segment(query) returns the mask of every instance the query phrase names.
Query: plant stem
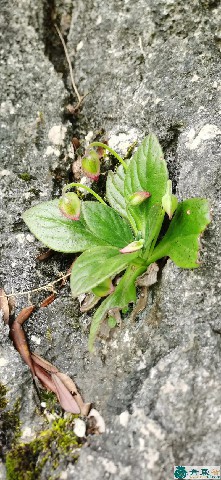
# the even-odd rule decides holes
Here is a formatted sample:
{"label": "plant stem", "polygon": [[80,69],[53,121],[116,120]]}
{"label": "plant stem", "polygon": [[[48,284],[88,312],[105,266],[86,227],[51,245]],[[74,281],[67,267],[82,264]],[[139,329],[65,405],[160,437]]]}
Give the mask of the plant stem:
{"label": "plant stem", "polygon": [[64,195],[66,191],[72,188],[73,187],[83,188],[84,189],[93,195],[98,201],[104,205],[106,205],[106,204],[103,199],[90,188],[80,183],[78,183],[72,182],[71,184],[65,185],[62,191],[62,195]]}
{"label": "plant stem", "polygon": [[[165,248],[162,248],[160,247],[161,241],[158,246],[157,246],[155,250],[153,250],[152,255],[148,257],[147,263],[147,267],[148,266],[153,263],[167,255],[165,253]],[[161,248],[158,248],[159,247]]]}
{"label": "plant stem", "polygon": [[116,153],[112,148],[107,145],[100,142],[94,142],[90,144],[89,147],[92,147],[99,146],[107,150],[114,156],[115,156],[118,160],[123,166],[126,171],[128,167],[128,165],[126,163],[119,154]]}

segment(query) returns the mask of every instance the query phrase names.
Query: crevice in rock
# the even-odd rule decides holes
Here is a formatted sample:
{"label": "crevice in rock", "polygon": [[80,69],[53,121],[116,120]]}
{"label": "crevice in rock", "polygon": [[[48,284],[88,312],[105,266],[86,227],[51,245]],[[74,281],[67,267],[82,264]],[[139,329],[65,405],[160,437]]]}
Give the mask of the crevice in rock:
{"label": "crevice in rock", "polygon": [[57,73],[62,76],[65,88],[70,95],[70,103],[73,99],[73,95],[72,90],[68,81],[69,75],[69,70],[63,47],[60,39],[54,25],[57,24],[62,33],[65,43],[66,43],[69,31],[72,12],[73,4],[68,5],[67,10],[65,13],[60,10],[56,4],[56,0],[45,0],[43,4],[43,40],[45,47],[45,54],[53,65]]}
{"label": "crevice in rock", "polygon": [[167,136],[160,140],[162,148],[165,153],[165,158],[167,163],[167,167],[169,172],[169,178],[172,179],[173,189],[173,193],[176,194],[176,189],[179,177],[180,169],[180,165],[178,160],[177,149],[179,136],[182,128],[182,123],[175,123],[170,125],[167,132]]}

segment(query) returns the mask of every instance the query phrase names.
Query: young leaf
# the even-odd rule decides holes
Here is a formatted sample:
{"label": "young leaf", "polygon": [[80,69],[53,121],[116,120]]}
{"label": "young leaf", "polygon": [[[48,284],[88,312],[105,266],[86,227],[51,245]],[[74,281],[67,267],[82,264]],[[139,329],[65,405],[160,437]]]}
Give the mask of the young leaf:
{"label": "young leaf", "polygon": [[171,220],[174,213],[178,205],[178,201],[176,196],[172,194],[172,182],[173,181],[169,180],[167,182],[167,189],[165,194],[162,198],[162,206],[165,211],[168,215],[170,220]]}
{"label": "young leaf", "polygon": [[141,191],[145,191],[151,194],[149,199],[138,206],[133,207],[128,205],[128,211],[135,220],[138,231],[141,231],[144,237],[145,233],[147,220],[152,206],[158,203],[161,204],[162,198],[166,191],[168,176],[167,168],[159,142],[154,134],[151,134],[145,138],[141,145],[135,153],[132,158],[126,173],[124,185],[124,194],[127,200],[136,192]]}
{"label": "young leaf", "polygon": [[179,204],[168,230],[163,238],[153,251],[152,255],[148,259],[148,263],[152,263],[157,260],[165,256],[169,256],[177,266],[184,268],[194,268],[199,267],[198,252],[199,254],[199,236],[210,222],[209,203],[207,199],[194,198],[185,201]]}
{"label": "young leaf", "polygon": [[138,251],[142,249],[144,244],[144,240],[142,239],[135,241],[127,245],[122,249],[120,251],[121,253],[126,254]]}
{"label": "young leaf", "polygon": [[127,265],[137,257],[138,253],[134,253],[125,255],[119,253],[119,249],[115,247],[96,247],[89,249],[85,252],[76,260],[72,269],[70,283],[73,296],[76,297],[83,293],[87,293],[106,279],[117,274],[126,268]]}
{"label": "young leaf", "polygon": [[56,251],[67,253],[83,251],[91,247],[98,246],[102,246],[108,243],[100,238],[89,230],[81,214],[79,221],[70,220],[63,216],[58,207],[59,200],[54,200],[52,201],[44,202],[29,209],[23,214],[23,219],[33,234],[48,247]]}
{"label": "young leaf", "polygon": [[119,165],[115,173],[111,171],[108,174],[106,185],[106,196],[108,201],[112,208],[118,212],[121,216],[127,219],[128,218],[127,213],[126,204],[124,196],[124,188],[125,172],[123,166]]}
{"label": "young leaf", "polygon": [[86,224],[91,233],[95,235],[104,242],[111,245],[121,248],[126,244],[133,242],[133,237],[131,229],[128,223],[123,219],[110,207],[97,202],[82,202],[82,214]]}
{"label": "young leaf", "polygon": [[138,276],[142,274],[146,270],[146,266],[140,265],[130,265],[121,279],[114,292],[110,296],[106,298],[97,310],[92,320],[89,338],[89,350],[92,351],[94,342],[97,334],[99,332],[100,326],[108,311],[112,309],[117,307],[122,308],[126,307],[130,302],[136,302],[136,292],[135,281]]}

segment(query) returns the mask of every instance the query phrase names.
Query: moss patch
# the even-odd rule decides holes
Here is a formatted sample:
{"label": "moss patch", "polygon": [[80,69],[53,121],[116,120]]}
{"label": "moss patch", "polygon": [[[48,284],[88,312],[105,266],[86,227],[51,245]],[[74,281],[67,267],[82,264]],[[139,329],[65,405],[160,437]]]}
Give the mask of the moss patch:
{"label": "moss patch", "polygon": [[[29,443],[21,443],[19,440],[21,433],[21,427],[19,418],[20,402],[16,401],[13,409],[9,410],[7,406],[8,402],[6,396],[7,390],[5,386],[0,383],[0,455],[6,463],[7,480],[35,480],[39,479],[43,468],[47,464],[48,471],[50,471],[50,479],[54,478],[51,474],[58,468],[61,461],[64,468],[69,462],[75,462],[78,458],[81,441],[73,432],[74,425],[74,421],[77,416],[69,414],[67,418],[57,418],[50,426],[38,433],[37,437]],[[45,391],[43,399],[51,410],[55,411],[56,402],[54,394]]]}
{"label": "moss patch", "polygon": [[28,443],[19,443],[13,447],[6,457],[6,462],[7,480],[35,480],[39,478],[43,468],[47,462],[51,473],[58,467],[61,459],[62,459],[62,465],[76,461],[78,457],[78,451],[81,444],[78,438],[73,431],[75,415],[71,415],[66,419],[59,418],[52,423],[51,427],[40,432],[36,439]]}
{"label": "moss patch", "polygon": [[25,172],[26,173],[23,173],[19,174],[19,177],[24,181],[29,182],[31,180],[31,176],[30,174]]}
{"label": "moss patch", "polygon": [[13,409],[8,409],[7,406],[8,402],[6,397],[7,389],[4,385],[0,384],[0,454],[1,458],[4,458],[6,453],[8,449],[10,449],[12,444],[19,438],[20,434],[20,421],[19,419],[20,403],[18,399],[15,403]]}

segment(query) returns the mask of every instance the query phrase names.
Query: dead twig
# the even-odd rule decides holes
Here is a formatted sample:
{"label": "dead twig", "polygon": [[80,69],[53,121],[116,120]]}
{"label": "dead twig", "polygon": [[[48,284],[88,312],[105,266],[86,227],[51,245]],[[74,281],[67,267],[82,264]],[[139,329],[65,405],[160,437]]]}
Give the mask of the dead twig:
{"label": "dead twig", "polygon": [[55,28],[58,34],[63,46],[66,58],[68,63],[71,80],[72,86],[75,94],[76,94],[78,101],[77,105],[74,107],[73,112],[74,113],[79,109],[83,101],[87,94],[82,96],[80,95],[75,82],[74,78],[73,71],[70,59],[65,42],[61,32],[57,25],[55,23]]}
{"label": "dead twig", "polygon": [[[71,275],[71,272],[66,273],[68,274],[62,275],[61,274],[60,278],[56,280],[45,285],[44,285],[32,290],[24,291],[16,293],[9,294],[5,294],[7,298],[14,297],[22,296],[26,295],[30,296],[30,294],[37,293],[41,291],[52,291],[53,289],[53,285],[58,284],[56,283],[62,282],[62,286],[63,286],[63,282]],[[0,295],[0,299],[4,298],[4,295]]]}

